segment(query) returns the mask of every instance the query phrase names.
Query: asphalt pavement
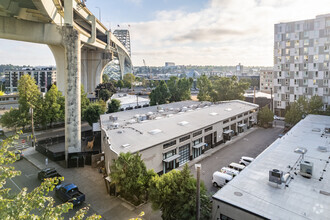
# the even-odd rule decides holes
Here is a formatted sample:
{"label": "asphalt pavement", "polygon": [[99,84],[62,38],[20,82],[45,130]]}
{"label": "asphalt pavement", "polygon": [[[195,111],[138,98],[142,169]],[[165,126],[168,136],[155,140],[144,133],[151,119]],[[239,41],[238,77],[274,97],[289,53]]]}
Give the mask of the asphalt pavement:
{"label": "asphalt pavement", "polygon": [[[201,172],[201,180],[204,182],[208,192],[213,195],[219,188],[212,186],[212,176],[215,171],[220,171],[221,168],[227,166],[232,162],[238,163],[242,155],[243,156],[247,156],[255,158],[267,148],[271,144],[277,139],[279,134],[283,131],[283,126],[277,126],[277,127],[265,129],[263,128],[251,128],[255,129],[246,134],[240,134],[241,136],[228,142],[223,146],[217,146],[221,148],[218,150],[215,148],[213,153],[209,156],[198,162],[202,165]],[[194,166],[191,166],[190,169],[196,178],[196,172]]]}

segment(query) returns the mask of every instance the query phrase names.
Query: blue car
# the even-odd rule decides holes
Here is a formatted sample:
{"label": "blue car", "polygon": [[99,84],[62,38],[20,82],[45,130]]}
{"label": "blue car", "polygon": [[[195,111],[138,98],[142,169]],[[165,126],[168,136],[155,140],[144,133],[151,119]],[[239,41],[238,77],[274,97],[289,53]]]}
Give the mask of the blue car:
{"label": "blue car", "polygon": [[71,183],[65,183],[63,182],[55,187],[55,195],[59,198],[64,202],[71,202],[74,206],[79,205],[85,201],[85,195],[81,192],[80,192],[78,188],[75,184]]}

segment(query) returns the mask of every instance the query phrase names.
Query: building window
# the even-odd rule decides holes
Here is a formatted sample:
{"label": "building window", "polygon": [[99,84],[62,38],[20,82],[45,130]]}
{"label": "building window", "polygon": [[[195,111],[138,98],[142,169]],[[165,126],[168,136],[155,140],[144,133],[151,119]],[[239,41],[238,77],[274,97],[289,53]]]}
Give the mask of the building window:
{"label": "building window", "polygon": [[224,121],[223,124],[225,124],[229,122],[229,119],[228,119]]}
{"label": "building window", "polygon": [[231,120],[232,121],[236,120],[236,117],[232,117]]}
{"label": "building window", "polygon": [[327,61],[329,61],[329,54],[326,54],[324,59]]}
{"label": "building window", "polygon": [[314,55],[314,61],[318,61],[318,55]]}
{"label": "building window", "polygon": [[207,132],[212,130],[214,128],[212,126],[207,128],[203,131]]}
{"label": "building window", "polygon": [[288,100],[289,98],[289,94],[285,94],[285,100]]}
{"label": "building window", "polygon": [[305,77],[308,77],[308,71],[305,71]]}
{"label": "building window", "polygon": [[326,85],[328,85],[328,80],[326,79],[327,80],[323,80],[323,84]]}
{"label": "building window", "polygon": [[307,79],[304,79],[303,81],[303,85],[307,85]]}
{"label": "building window", "polygon": [[318,77],[318,71],[315,71],[315,77]]}
{"label": "building window", "polygon": [[317,66],[317,64],[315,63],[313,63],[313,67],[316,68]]}
{"label": "building window", "polygon": [[307,95],[308,91],[308,88],[305,88],[305,92]]}
{"label": "building window", "polygon": [[315,93],[319,92],[318,91],[318,88],[314,88]]}
{"label": "building window", "polygon": [[188,136],[185,136],[179,139],[179,142],[182,142],[187,140],[190,139],[190,135],[186,135]]}
{"label": "building window", "polygon": [[286,41],[286,47],[290,47],[290,41]]}
{"label": "building window", "polygon": [[176,149],[169,151],[163,154],[163,159],[166,159],[170,157],[175,155],[176,153]]}
{"label": "building window", "polygon": [[297,95],[294,95],[294,100],[297,100]]}
{"label": "building window", "polygon": [[172,141],[167,143],[163,145],[163,149],[165,149],[174,145],[176,145],[176,140],[174,140]]}
{"label": "building window", "polygon": [[282,74],[280,70],[278,73],[279,78],[280,77],[282,77]]}
{"label": "building window", "polygon": [[193,132],[193,137],[195,137],[202,134],[202,130],[198,131],[194,133]]}
{"label": "building window", "polygon": [[281,107],[281,101],[277,101],[277,106],[280,107]]}
{"label": "building window", "polygon": [[309,41],[310,40],[306,39],[304,41],[304,46],[308,46],[309,45]]}
{"label": "building window", "polygon": [[327,70],[325,73],[326,78],[327,77],[329,77],[329,72]]}
{"label": "building window", "polygon": [[297,85],[298,84],[298,80],[296,79],[294,79],[294,84]]}

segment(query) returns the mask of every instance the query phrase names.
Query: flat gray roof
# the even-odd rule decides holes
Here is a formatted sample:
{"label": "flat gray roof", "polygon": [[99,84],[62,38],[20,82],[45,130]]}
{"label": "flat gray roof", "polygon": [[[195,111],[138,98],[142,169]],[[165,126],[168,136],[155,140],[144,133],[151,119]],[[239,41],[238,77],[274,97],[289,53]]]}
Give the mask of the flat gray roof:
{"label": "flat gray roof", "polygon": [[[159,106],[157,111],[157,106],[155,106],[110,114],[101,115],[101,127],[105,130],[107,135],[110,139],[111,146],[114,151],[118,153],[123,152],[137,152],[142,150],[168,141],[186,134],[206,127],[218,122],[254,109],[258,108],[258,105],[237,100],[212,105],[210,102],[205,102],[187,101],[168,104]],[[153,120],[147,120],[136,122],[136,118],[141,117],[141,115],[148,115],[152,115]],[[115,121],[111,121],[110,116],[119,118]]]}
{"label": "flat gray roof", "polygon": [[[330,134],[324,134],[325,128],[330,128],[330,116],[310,115],[302,120],[285,135],[274,142],[237,176],[216,193],[213,196],[214,199],[219,200],[269,219],[328,219],[330,215]],[[290,173],[293,178],[288,184],[288,187],[276,188],[273,184],[269,184],[269,170],[276,169],[283,171],[285,173],[290,171],[289,166],[294,168]],[[299,174],[299,162],[295,164],[301,155],[293,151],[298,147],[302,147],[307,149],[304,160],[314,163],[313,176],[309,179],[304,177]],[[328,151],[320,150],[319,146],[325,147]],[[319,177],[324,177],[321,181]]]}

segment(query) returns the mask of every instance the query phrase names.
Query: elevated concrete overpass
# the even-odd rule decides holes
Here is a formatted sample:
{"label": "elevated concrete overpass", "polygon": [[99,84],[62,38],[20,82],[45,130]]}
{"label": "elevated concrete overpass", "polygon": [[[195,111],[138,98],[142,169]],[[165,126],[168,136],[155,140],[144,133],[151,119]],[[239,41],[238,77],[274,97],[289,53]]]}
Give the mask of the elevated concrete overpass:
{"label": "elevated concrete overpass", "polygon": [[126,72],[131,72],[132,68],[130,53],[114,34],[107,29],[86,7],[84,1],[78,0],[0,0],[0,38],[44,44],[48,45],[55,58],[57,69],[57,85],[59,90],[63,92],[66,98],[65,104],[66,158],[67,160],[71,153],[81,152],[81,131],[80,92],[81,82],[84,86],[86,92],[93,92],[95,88],[102,80],[102,74],[105,67],[114,57],[118,57],[122,77]]}

